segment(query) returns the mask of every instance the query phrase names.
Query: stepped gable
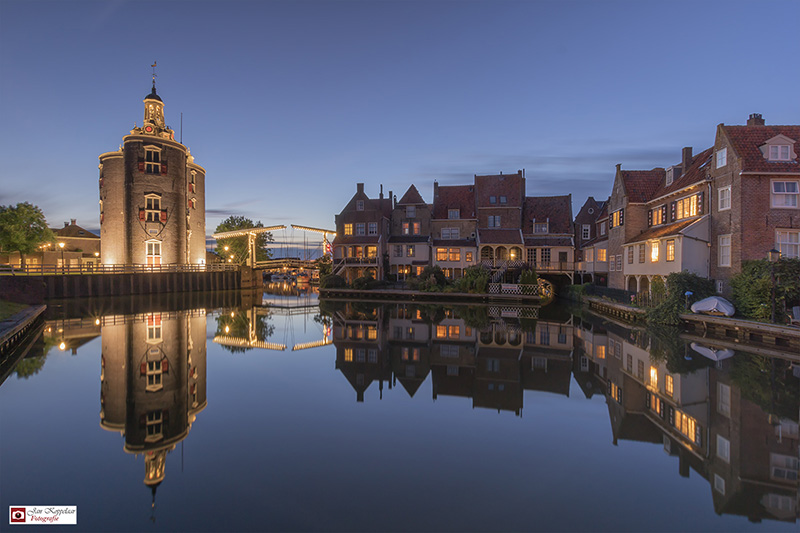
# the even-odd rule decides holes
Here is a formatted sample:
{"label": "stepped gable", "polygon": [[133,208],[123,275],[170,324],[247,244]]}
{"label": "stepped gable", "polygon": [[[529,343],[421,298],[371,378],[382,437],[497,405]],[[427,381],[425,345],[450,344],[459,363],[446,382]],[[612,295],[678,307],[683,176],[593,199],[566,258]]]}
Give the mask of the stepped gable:
{"label": "stepped gable", "polygon": [[539,197],[525,197],[524,209],[523,234],[533,234],[533,219],[535,218],[539,223],[549,219],[549,229],[548,233],[572,233],[572,218],[571,195],[563,195],[561,196]]}
{"label": "stepped gable", "polygon": [[422,198],[416,187],[412,184],[397,204],[398,205],[418,205],[420,204],[425,205],[425,202]]}
{"label": "stepped gable", "polygon": [[645,203],[654,197],[655,192],[657,191],[665,179],[665,171],[662,167],[647,171],[637,170],[620,170],[620,174],[622,178],[626,194],[630,203]]}
{"label": "stepped gable", "polygon": [[706,178],[708,166],[711,162],[713,158],[713,146],[696,155],[693,159],[688,169],[684,169],[683,175],[673,181],[673,183],[666,187],[662,181],[662,186],[657,189],[649,199],[655,199],[690,186],[705,180]]}
{"label": "stepped gable", "polygon": [[458,186],[438,186],[438,195],[434,198],[433,219],[448,219],[448,209],[460,209],[460,219],[472,219],[476,218],[475,209],[475,200],[474,187],[471,185],[462,185]]}
{"label": "stepped gable", "polygon": [[800,156],[800,126],[772,125],[762,125],[732,126],[720,125],[720,130],[726,134],[737,155],[742,158],[741,171],[746,172],[779,172],[800,173],[800,157],[788,161],[768,161],[764,156],[759,148],[769,140],[779,135],[783,135],[794,141],[794,153]]}

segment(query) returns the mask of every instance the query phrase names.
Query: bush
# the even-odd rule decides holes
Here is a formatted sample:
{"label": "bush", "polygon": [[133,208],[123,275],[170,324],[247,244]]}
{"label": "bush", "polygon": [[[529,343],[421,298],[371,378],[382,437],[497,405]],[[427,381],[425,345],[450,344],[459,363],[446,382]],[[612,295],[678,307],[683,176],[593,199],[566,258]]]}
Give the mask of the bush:
{"label": "bush", "polygon": [[[772,302],[772,266],[767,259],[753,261],[744,261],[742,271],[731,279],[732,297],[737,313],[752,319],[766,321],[771,320]],[[774,264],[776,284],[775,293],[776,319],[781,323],[784,318],[784,308],[800,304],[800,259],[782,259]]]}
{"label": "bush", "polygon": [[376,281],[372,276],[370,272],[364,275],[353,280],[352,288],[358,290],[368,290],[372,287],[369,286]]}
{"label": "bush", "polygon": [[524,269],[520,274],[519,283],[527,285],[536,285],[538,282],[538,276],[535,270],[528,269]]}
{"label": "bush", "polygon": [[409,279],[407,283],[409,287],[415,290],[430,292],[441,292],[449,283],[442,269],[438,266],[427,266],[416,279]]}
{"label": "bush", "polygon": [[489,270],[479,265],[475,265],[464,270],[463,275],[455,284],[458,292],[483,294],[487,292],[490,275]]}
{"label": "bush", "polygon": [[343,288],[347,286],[346,282],[344,278],[338,275],[332,274],[322,277],[320,283],[320,288]]}
{"label": "bush", "polygon": [[[696,301],[714,294],[715,290],[712,281],[688,272],[675,272],[667,276],[666,285],[666,296],[662,302],[647,310],[647,321],[655,323],[676,325],[680,323],[679,314],[685,312],[687,301],[689,305]],[[658,277],[652,281],[651,290],[660,290],[657,286]],[[687,291],[692,293],[687,299],[686,295]]]}

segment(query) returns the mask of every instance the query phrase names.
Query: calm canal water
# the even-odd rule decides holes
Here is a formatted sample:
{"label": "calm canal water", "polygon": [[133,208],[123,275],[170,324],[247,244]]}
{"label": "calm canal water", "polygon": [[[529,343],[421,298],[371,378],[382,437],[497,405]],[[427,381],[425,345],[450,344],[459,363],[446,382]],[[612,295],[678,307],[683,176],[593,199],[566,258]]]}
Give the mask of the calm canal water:
{"label": "calm canal water", "polygon": [[798,530],[798,368],[785,358],[772,359],[743,352],[707,352],[674,331],[640,331],[558,303],[539,309],[515,306],[450,306],[318,301],[313,292],[273,289],[264,295],[217,294],[168,299],[68,302],[50,309],[42,340],[0,387],[0,505],[78,505],[78,531],[792,531]]}

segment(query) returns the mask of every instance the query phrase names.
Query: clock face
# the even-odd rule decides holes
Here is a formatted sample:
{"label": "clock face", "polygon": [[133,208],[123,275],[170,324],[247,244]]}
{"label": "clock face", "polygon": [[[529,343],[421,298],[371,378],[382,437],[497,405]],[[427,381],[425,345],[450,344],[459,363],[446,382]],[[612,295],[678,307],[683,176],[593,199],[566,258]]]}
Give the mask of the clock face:
{"label": "clock face", "polygon": [[154,131],[152,130],[154,129],[150,126],[147,126],[145,129],[145,131],[150,132]]}

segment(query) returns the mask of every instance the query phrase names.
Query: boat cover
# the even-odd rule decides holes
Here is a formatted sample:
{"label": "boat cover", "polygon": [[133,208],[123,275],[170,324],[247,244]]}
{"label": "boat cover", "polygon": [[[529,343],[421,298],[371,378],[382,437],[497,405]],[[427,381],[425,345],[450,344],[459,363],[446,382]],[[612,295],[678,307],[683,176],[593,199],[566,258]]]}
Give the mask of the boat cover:
{"label": "boat cover", "polygon": [[697,313],[723,315],[729,317],[734,315],[735,309],[732,303],[722,297],[716,296],[712,296],[698,301],[691,305],[691,309],[693,313]]}

